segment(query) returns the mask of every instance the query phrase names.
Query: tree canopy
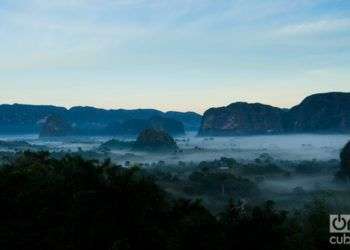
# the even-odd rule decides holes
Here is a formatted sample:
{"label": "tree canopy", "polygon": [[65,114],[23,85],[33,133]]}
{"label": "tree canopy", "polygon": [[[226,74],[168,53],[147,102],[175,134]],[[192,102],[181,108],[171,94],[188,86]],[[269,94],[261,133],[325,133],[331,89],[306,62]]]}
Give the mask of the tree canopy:
{"label": "tree canopy", "polygon": [[[224,250],[252,248],[257,249],[327,249],[328,225],[328,212],[319,208],[308,210],[304,217],[289,217],[286,212],[275,209],[272,202],[268,202],[261,206],[252,207],[231,203],[219,217],[212,214],[198,201],[175,199],[162,190],[148,177],[142,175],[140,170],[134,167],[127,169],[113,164],[108,160],[101,162],[83,159],[79,156],[67,155],[62,158],[56,159],[46,152],[27,152],[18,155],[0,168],[0,249],[9,250],[29,250],[34,249],[69,250],[137,250],[141,249],[168,250],[188,249],[211,250],[219,249]],[[326,228],[327,234],[318,229]]]}

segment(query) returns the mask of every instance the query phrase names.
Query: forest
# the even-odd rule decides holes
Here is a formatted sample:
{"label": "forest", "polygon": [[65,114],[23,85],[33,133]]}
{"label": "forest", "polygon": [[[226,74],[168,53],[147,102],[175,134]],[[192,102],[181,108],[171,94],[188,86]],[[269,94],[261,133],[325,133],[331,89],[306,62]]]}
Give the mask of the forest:
{"label": "forest", "polygon": [[[248,180],[230,173],[220,173],[209,169],[218,165],[232,167],[239,171],[239,167],[233,159],[222,159],[213,163],[203,162],[195,167],[188,178],[193,184],[190,192],[203,192],[209,195],[217,196],[222,187],[217,192],[215,185],[219,179],[226,187],[226,193],[233,193],[220,211],[208,208],[201,199],[188,199],[168,191],[163,183],[174,181],[172,175],[159,171],[160,166],[147,169],[134,166],[127,168],[115,164],[108,160],[101,161],[85,159],[77,154],[67,154],[56,158],[48,152],[41,151],[35,152],[26,151],[10,156],[3,156],[0,171],[0,249],[73,249],[125,250],[130,249],[220,249],[224,250],[235,249],[329,249],[329,214],[332,210],[332,205],[322,196],[316,196],[301,208],[286,210],[276,208],[274,201],[270,200],[247,204],[238,196],[246,196],[247,193],[236,193],[230,190],[245,190],[251,198],[259,194],[258,188]],[[348,172],[349,162],[349,144],[341,153],[341,172]],[[273,167],[269,166],[266,170],[276,172]],[[255,171],[251,165],[248,171]]]}

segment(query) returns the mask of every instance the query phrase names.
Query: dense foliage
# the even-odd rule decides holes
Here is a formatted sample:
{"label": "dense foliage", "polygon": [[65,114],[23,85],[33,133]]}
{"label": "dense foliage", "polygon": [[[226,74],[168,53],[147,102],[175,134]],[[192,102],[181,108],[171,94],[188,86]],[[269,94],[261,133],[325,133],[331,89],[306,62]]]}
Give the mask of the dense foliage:
{"label": "dense foliage", "polygon": [[340,157],[341,161],[341,165],[342,169],[348,173],[350,176],[350,140],[344,147],[341,152]]}
{"label": "dense foliage", "polygon": [[14,149],[12,150],[20,149],[24,149],[22,148],[28,149],[33,146],[34,145],[32,145],[25,141],[6,141],[0,140],[0,148],[9,149]]}
{"label": "dense foliage", "polygon": [[0,249],[7,250],[15,249],[58,250],[69,249],[73,250],[80,249],[116,250],[139,249],[167,250],[184,249],[206,249],[215,250],[246,249],[250,247],[254,249],[328,249],[328,212],[323,203],[316,203],[306,210],[293,215],[275,209],[272,202],[256,207],[250,207],[245,204],[231,204],[217,218],[198,202],[172,198],[158,187],[151,179],[142,175],[140,170],[136,168],[125,169],[114,165],[107,161],[101,163],[70,155],[57,159],[44,152],[37,153],[25,152],[0,168]]}
{"label": "dense foliage", "polygon": [[340,154],[341,166],[340,170],[339,171],[336,176],[336,179],[341,181],[348,182],[350,181],[350,140],[343,148]]}
{"label": "dense foliage", "polygon": [[111,139],[101,144],[98,149],[102,151],[117,150],[121,150],[130,149],[133,147],[134,143],[134,141],[123,141],[115,139]]}
{"label": "dense foliage", "polygon": [[204,193],[207,195],[223,196],[221,198],[226,197],[234,197],[238,198],[257,195],[259,191],[255,183],[252,182],[247,179],[233,175],[232,173],[228,173],[220,171],[211,171],[208,170],[204,171],[195,171],[189,176],[189,180],[193,182],[191,193]]}

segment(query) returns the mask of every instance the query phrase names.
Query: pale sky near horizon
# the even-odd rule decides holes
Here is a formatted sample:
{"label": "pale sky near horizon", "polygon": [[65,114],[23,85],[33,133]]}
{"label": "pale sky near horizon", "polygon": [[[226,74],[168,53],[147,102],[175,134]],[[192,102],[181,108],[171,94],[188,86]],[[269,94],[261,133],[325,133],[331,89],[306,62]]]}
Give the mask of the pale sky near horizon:
{"label": "pale sky near horizon", "polygon": [[210,107],[224,106],[236,101],[259,102],[280,107],[290,107],[298,103],[306,96],[317,92],[340,91],[350,92],[350,0],[244,0],[90,0],[0,0],[0,103],[52,104],[68,107],[79,105],[106,108],[154,108],[162,110],[195,111],[201,113]]}

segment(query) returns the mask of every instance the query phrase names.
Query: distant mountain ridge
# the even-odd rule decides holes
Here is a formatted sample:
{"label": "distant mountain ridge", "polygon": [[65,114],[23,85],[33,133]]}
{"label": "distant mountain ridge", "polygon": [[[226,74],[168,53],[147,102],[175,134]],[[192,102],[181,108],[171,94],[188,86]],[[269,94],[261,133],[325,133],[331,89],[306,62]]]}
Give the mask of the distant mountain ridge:
{"label": "distant mountain ridge", "polygon": [[350,133],[350,93],[338,92],[325,93],[315,94],[307,97],[299,104],[289,109],[283,109],[258,103],[245,103],[241,102],[233,103],[225,107],[213,108],[207,110],[203,116],[199,133],[200,136],[217,136],[240,135],[265,134],[294,133]]}
{"label": "distant mountain ridge", "polygon": [[204,115],[199,133],[201,135],[219,135],[223,136],[232,134],[239,135],[255,134],[274,133],[279,133],[283,132],[283,120],[282,116],[284,111],[278,108],[258,103],[251,104],[243,102],[238,102],[229,105],[226,107],[216,108],[212,108],[206,111]]}
{"label": "distant mountain ridge", "polygon": [[169,118],[161,116],[154,116],[148,119],[128,119],[121,123],[120,122],[114,123],[110,125],[106,128],[109,134],[114,135],[138,135],[142,131],[148,128],[152,128],[158,130],[165,131],[171,135],[175,136],[178,135],[184,135],[185,131],[183,123],[175,118]]}
{"label": "distant mountain ridge", "polygon": [[92,107],[83,107],[79,106],[68,109],[61,107],[49,105],[4,104],[0,106],[0,133],[39,133],[40,129],[45,121],[46,118],[53,115],[60,117],[73,126],[81,131],[85,131],[86,134],[99,134],[104,133],[106,127],[113,123],[126,121],[132,119],[141,119],[146,120],[156,116],[172,119],[183,123],[185,130],[198,130],[201,120],[201,115],[191,112],[164,112],[154,109],[136,109],[132,110],[118,109],[113,109],[109,110]]}
{"label": "distant mountain ridge", "polygon": [[[47,105],[4,104],[0,106],[0,134],[13,133],[39,133],[49,115],[59,117],[72,126],[73,130],[85,135],[118,134],[112,129],[114,124],[124,124],[124,128],[138,120],[140,124],[130,127],[130,130],[138,131],[150,125],[168,128],[173,131],[166,131],[175,134],[181,134],[182,129],[181,122],[186,131],[198,131],[199,136],[216,136],[239,135],[297,133],[350,133],[350,93],[338,92],[330,92],[311,95],[307,97],[299,104],[289,109],[283,109],[258,103],[247,103],[241,102],[233,103],[225,107],[210,108],[202,116],[193,112],[177,112],[173,111],[165,112],[154,109],[136,109],[132,110],[118,109],[107,110],[91,107],[83,107],[79,106],[68,109],[62,107]],[[150,122],[154,117],[167,118],[155,123]]]}
{"label": "distant mountain ridge", "polygon": [[316,94],[307,97],[298,105],[291,108],[285,117],[285,129],[290,132],[333,132],[350,133],[350,93],[336,92],[330,92],[332,93]]}

